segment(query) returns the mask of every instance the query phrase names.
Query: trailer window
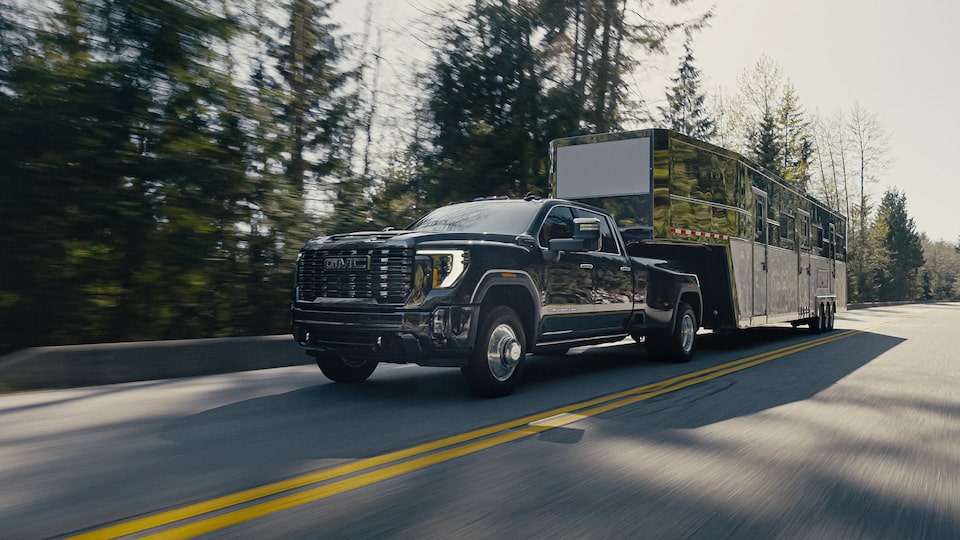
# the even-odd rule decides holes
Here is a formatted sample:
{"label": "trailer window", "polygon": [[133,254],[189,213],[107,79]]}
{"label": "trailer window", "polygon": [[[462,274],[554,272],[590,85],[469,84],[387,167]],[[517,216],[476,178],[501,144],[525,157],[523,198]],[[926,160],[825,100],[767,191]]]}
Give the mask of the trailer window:
{"label": "trailer window", "polygon": [[808,248],[809,244],[810,228],[809,217],[802,214],[800,224],[800,241],[803,248]]}
{"label": "trailer window", "polygon": [[783,213],[782,216],[783,223],[780,230],[782,242],[780,244],[793,245],[795,240],[796,217],[788,213]]}
{"label": "trailer window", "polygon": [[756,203],[755,218],[756,218],[755,231],[755,241],[765,243],[764,231],[766,223],[765,206],[763,199],[758,199]]}

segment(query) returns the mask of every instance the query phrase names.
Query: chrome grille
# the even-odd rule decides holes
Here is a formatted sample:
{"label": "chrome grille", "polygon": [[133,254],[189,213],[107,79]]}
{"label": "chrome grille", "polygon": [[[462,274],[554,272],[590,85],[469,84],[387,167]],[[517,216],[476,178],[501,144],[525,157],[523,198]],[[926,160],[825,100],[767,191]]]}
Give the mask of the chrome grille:
{"label": "chrome grille", "polygon": [[[352,299],[371,299],[383,304],[404,303],[411,289],[414,255],[412,249],[335,249],[331,250],[307,250],[302,253],[298,266],[297,300],[314,301],[319,298]],[[328,258],[352,260],[369,257],[369,269],[344,268],[340,269],[325,269],[324,260]],[[345,266],[328,264],[328,268],[335,266]]]}

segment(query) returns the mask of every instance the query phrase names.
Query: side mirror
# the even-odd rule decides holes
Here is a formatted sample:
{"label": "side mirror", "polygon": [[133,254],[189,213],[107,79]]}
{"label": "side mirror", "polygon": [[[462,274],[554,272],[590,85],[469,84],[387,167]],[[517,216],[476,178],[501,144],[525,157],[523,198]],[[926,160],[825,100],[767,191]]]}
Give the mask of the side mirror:
{"label": "side mirror", "polygon": [[595,251],[599,249],[600,243],[600,220],[596,218],[575,218],[574,223],[574,237],[569,239],[565,238],[558,238],[549,240],[549,249],[555,251],[565,251],[578,252]]}

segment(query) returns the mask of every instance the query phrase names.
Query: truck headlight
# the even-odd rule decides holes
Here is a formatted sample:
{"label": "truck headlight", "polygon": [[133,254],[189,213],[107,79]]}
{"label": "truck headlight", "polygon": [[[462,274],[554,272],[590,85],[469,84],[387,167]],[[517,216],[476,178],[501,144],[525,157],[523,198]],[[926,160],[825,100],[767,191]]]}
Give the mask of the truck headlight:
{"label": "truck headlight", "polygon": [[468,253],[464,250],[425,250],[416,252],[418,257],[429,258],[430,263],[428,280],[433,289],[449,288],[455,285],[458,280],[465,271],[469,261]]}

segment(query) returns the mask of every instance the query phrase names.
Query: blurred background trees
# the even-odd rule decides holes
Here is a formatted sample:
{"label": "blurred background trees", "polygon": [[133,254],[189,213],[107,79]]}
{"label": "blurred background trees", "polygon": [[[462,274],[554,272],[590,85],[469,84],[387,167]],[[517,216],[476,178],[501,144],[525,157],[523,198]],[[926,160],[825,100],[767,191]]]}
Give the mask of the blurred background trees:
{"label": "blurred background trees", "polygon": [[[408,84],[383,66],[379,33],[373,24],[377,1],[365,0],[363,27],[348,36],[333,18],[334,3],[324,0],[57,0],[46,4],[0,3],[0,254],[0,353],[24,346],[106,341],[283,333],[287,328],[287,307],[295,254],[306,239],[319,234],[403,226],[435,206],[478,196],[549,194],[547,143],[557,137],[664,125],[740,152],[849,215],[850,301],[900,298],[957,299],[960,254],[954,247],[918,236],[907,214],[904,195],[889,191],[875,208],[870,190],[887,168],[888,138],[880,120],[858,105],[825,120],[809,114],[777,63],[763,56],[742,74],[737,91],[702,89],[694,52],[696,32],[709,22],[710,12],[668,20],[666,13],[686,0],[481,0],[446,5],[424,23],[433,33],[421,37],[431,52]],[[677,73],[664,81],[664,105],[649,108],[633,85],[650,58],[680,51]],[[384,75],[406,85],[413,104],[404,120],[385,120],[382,111],[399,108],[396,89],[385,97],[378,82]]]}

